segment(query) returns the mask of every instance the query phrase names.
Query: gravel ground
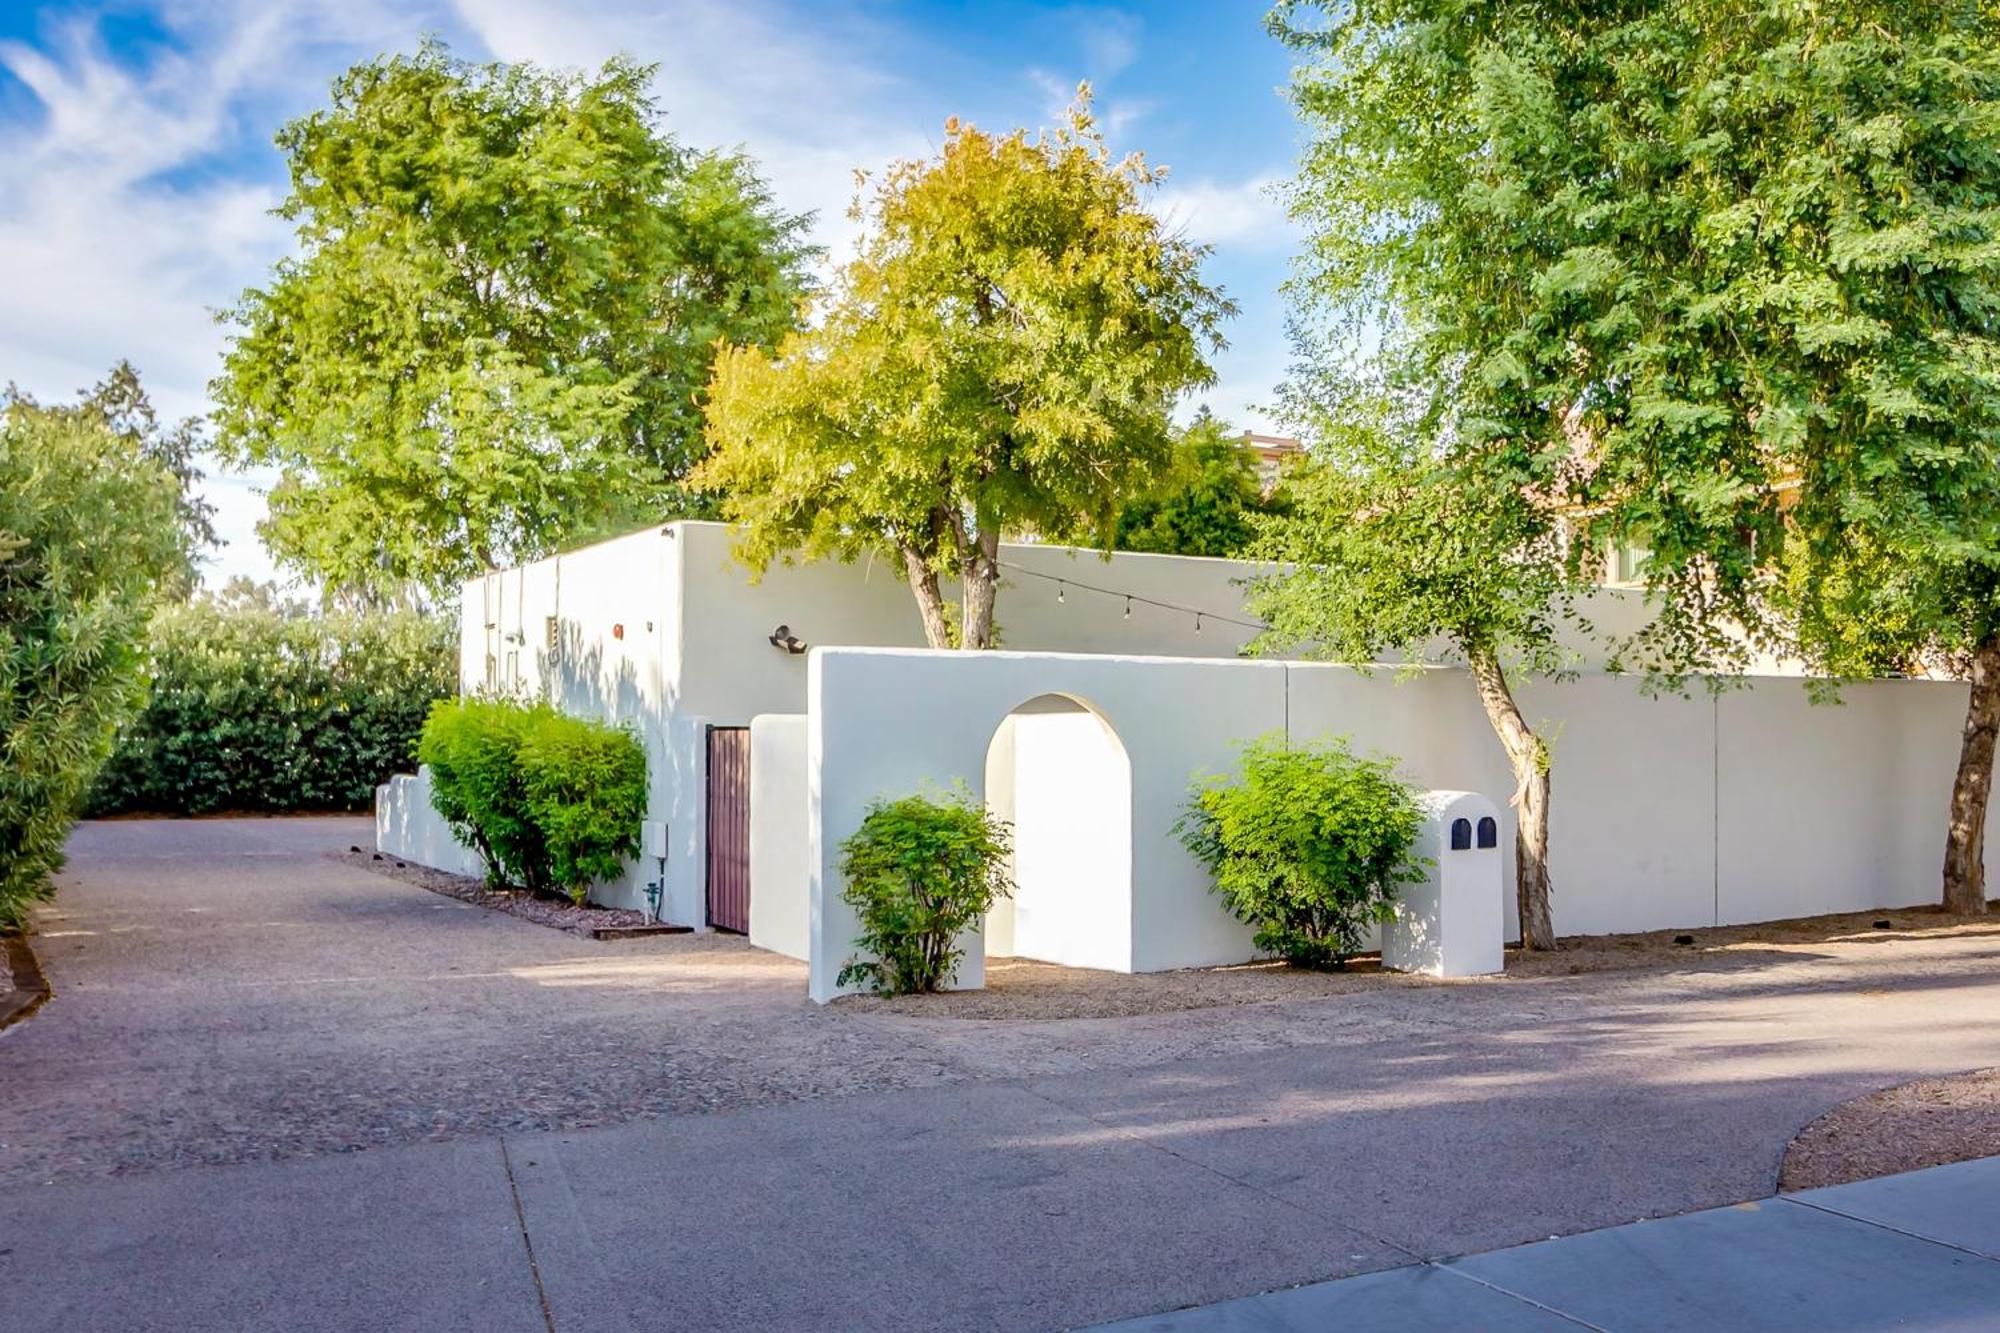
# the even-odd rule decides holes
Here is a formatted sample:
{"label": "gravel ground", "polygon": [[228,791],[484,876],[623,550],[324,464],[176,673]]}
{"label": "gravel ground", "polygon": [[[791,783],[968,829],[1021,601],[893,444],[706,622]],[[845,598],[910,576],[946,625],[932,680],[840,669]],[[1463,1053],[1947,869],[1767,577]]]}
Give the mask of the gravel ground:
{"label": "gravel ground", "polygon": [[1915,1081],[1846,1102],[1815,1120],[1787,1147],[1779,1185],[1785,1191],[1812,1189],[2000,1154],[2000,1068],[1956,1076]]}
{"label": "gravel ground", "polygon": [[805,967],[722,935],[670,935],[598,943],[362,872],[330,855],[373,836],[367,819],[88,822],[77,830],[55,902],[37,912],[36,947],[57,996],[32,1019],[0,1035],[0,1184],[314,1155],[471,1134],[570,1128],[938,1083],[952,1074],[922,1043],[884,1041],[870,1025],[830,1013],[805,999]]}
{"label": "gravel ground", "polygon": [[989,959],[984,989],[899,997],[850,996],[836,1002],[836,1007],[903,1016],[987,1020],[1031,1020],[1126,1017],[1213,1007],[1272,1003],[1409,988],[1493,986],[1511,982],[1624,971],[1712,971],[1759,967],[1788,958],[1864,955],[1900,940],[2000,939],[2000,917],[1949,915],[1934,907],[1821,916],[1761,925],[1562,939],[1552,952],[1506,951],[1504,977],[1443,980],[1384,972],[1373,955],[1352,960],[1343,972],[1311,972],[1271,963],[1134,975],[1070,968],[1017,959]]}
{"label": "gravel ground", "polygon": [[[1586,1105],[1604,1133],[1657,1139],[1668,1100],[1687,1123],[1724,1109],[1743,1127],[1731,1174],[1672,1200],[1689,1206],[1768,1191],[1782,1144],[1827,1107],[1883,1086],[2000,1063],[1992,1014],[2000,989],[2000,922],[1875,930],[1838,922],[1755,932],[1698,932],[1695,947],[1597,940],[1516,966],[1504,980],[1440,983],[1355,972],[1327,977],[1254,966],[1152,978],[1107,978],[1033,966],[996,966],[994,995],[814,1006],[805,997],[805,966],[717,934],[593,942],[410,887],[329,856],[370,836],[366,819],[87,823],[77,831],[57,902],[39,912],[37,948],[57,995],[36,1017],[0,1035],[0,1187],[203,1165],[302,1158],[428,1140],[608,1126],[647,1118],[744,1112],[864,1094],[1030,1082],[1056,1096],[1224,1097],[1341,1126],[1435,1111],[1443,1128],[1523,1152],[1557,1106]],[[1187,1111],[1188,1123],[1236,1123],[1242,1106]],[[1652,964],[1570,974],[1597,956]],[[991,1022],[954,1018],[993,1002],[1014,1006]],[[1018,1002],[1041,982],[1042,1010]],[[1711,1169],[1658,1161],[1654,1172]]]}

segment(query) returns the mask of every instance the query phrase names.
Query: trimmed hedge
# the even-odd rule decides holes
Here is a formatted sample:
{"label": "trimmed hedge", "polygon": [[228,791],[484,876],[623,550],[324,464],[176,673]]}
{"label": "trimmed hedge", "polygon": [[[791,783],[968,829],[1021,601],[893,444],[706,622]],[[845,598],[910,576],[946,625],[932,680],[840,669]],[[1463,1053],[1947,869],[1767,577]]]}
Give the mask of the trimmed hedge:
{"label": "trimmed hedge", "polygon": [[1340,738],[1321,744],[1289,744],[1279,735],[1244,745],[1238,777],[1199,780],[1177,831],[1190,852],[1215,874],[1214,890],[1238,919],[1255,926],[1255,946],[1302,968],[1339,968],[1357,951],[1367,926],[1391,920],[1397,888],[1422,873],[1425,864],[1412,853],[1424,817],[1417,790],[1397,778],[1389,761],[1355,756]]}
{"label": "trimmed hedge", "polygon": [[90,813],[196,814],[222,810],[279,812],[365,809],[376,786],[410,765],[415,743],[430,705],[456,688],[457,634],[451,618],[409,612],[307,616],[265,606],[226,606],[204,601],[162,612],[150,633],[154,678],[148,703],[124,731],[92,794]]}
{"label": "trimmed hedge", "polygon": [[472,698],[437,702],[423,727],[417,758],[430,769],[433,806],[463,840],[480,853],[496,886],[514,885],[536,893],[559,893],[581,904],[594,883],[617,877],[639,850],[639,835],[648,800],[647,762],[642,744],[630,731],[561,713],[548,705]]}

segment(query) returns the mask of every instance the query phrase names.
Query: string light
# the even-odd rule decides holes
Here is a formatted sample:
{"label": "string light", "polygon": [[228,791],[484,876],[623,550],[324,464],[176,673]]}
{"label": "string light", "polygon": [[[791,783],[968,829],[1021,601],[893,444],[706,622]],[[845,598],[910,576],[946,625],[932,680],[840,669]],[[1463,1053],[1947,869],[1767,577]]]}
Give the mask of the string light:
{"label": "string light", "polygon": [[1171,602],[1117,589],[1098,586],[1089,583],[1028,568],[1006,561],[999,561],[1000,567],[1012,573],[1054,582],[1057,586],[1057,601],[1066,604],[1066,586],[1073,581],[1082,590],[1106,596],[1123,598],[1125,602],[1123,617],[1129,621],[1134,602],[1194,617],[1196,633],[1202,632],[1207,621],[1211,620],[1255,631],[1265,631],[1270,627],[1262,622],[1237,618],[1194,606]]}

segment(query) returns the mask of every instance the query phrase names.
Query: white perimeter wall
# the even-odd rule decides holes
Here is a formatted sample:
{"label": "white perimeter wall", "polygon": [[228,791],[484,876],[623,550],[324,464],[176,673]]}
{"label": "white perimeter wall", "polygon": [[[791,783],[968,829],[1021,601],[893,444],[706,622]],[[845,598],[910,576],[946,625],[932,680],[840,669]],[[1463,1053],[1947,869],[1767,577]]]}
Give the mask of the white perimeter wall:
{"label": "white perimeter wall", "polygon": [[[631,724],[647,747],[652,794],[648,818],[667,823],[670,850],[663,915],[699,927],[705,925],[706,728],[747,725],[759,714],[801,714],[807,701],[807,659],[774,649],[767,637],[781,623],[814,646],[917,647],[924,641],[914,603],[892,564],[883,560],[774,567],[757,583],[732,559],[730,529],[716,523],[676,522],[470,581],[461,596],[461,689],[550,698],[571,712]],[[1070,547],[1007,543],[998,617],[1009,650],[1235,659],[1253,630],[1217,617],[1244,619],[1241,582],[1261,567],[1238,561],[1122,553],[1106,558]],[[1644,611],[1637,596],[1608,591],[1591,600],[1588,613],[1607,633],[1630,631]],[[651,865],[636,865],[619,881],[599,886],[593,898],[608,904],[642,908]],[[1084,584],[1214,612],[1197,632],[1192,615],[1134,601],[1127,617],[1125,599]],[[1054,582],[1025,571],[1066,579],[1061,600]],[[557,649],[548,648],[549,620],[557,624]]]}
{"label": "white perimeter wall", "polygon": [[[1551,869],[1557,930],[1577,934],[1735,923],[1935,900],[1945,813],[1965,695],[1961,684],[1881,680],[1848,687],[1842,706],[1813,706],[1801,680],[1755,678],[1710,696],[1648,698],[1636,677],[1586,676],[1567,682],[1526,682],[1518,691],[1524,713],[1554,741]],[[871,799],[962,779],[978,791],[987,784],[989,745],[1010,710],[1051,692],[1088,704],[1119,736],[1132,769],[1130,967],[1141,971],[1249,958],[1248,931],[1221,912],[1202,872],[1171,834],[1194,771],[1227,769],[1238,741],[1274,730],[1299,739],[1347,734],[1358,749],[1391,755],[1418,786],[1483,792],[1501,809],[1502,849],[1512,846],[1511,773],[1465,676],[1440,668],[1409,678],[1326,665],[1036,654],[829,650],[813,654],[806,740],[808,780],[821,796],[812,829],[813,995],[828,999],[857,929],[839,894],[837,851]],[[1503,855],[1508,932],[1514,933],[1513,864]],[[978,984],[982,942],[969,940],[965,984]]]}
{"label": "white perimeter wall", "polygon": [[416,775],[396,775],[375,790],[376,850],[389,856],[467,877],[484,877],[487,868],[479,855],[460,841],[432,805],[430,772],[422,768]]}
{"label": "white perimeter wall", "polygon": [[[813,915],[812,995],[823,1000],[837,993],[835,978],[859,930],[852,909],[839,899],[838,845],[857,828],[871,799],[959,781],[982,792],[990,743],[1009,712],[1040,695],[1060,694],[1091,706],[1121,739],[1131,769],[1131,908],[1128,934],[1107,944],[1079,943],[1080,948],[1108,947],[1129,956],[1132,970],[1156,970],[1250,957],[1249,931],[1217,908],[1204,875],[1171,835],[1192,770],[1226,762],[1237,739],[1283,728],[1285,666],[1277,663],[996,652],[961,654],[913,650],[828,649],[811,654],[807,733],[808,779],[818,796],[811,848]],[[976,987],[983,978],[984,939],[968,938],[959,983]],[[1018,759],[1022,718],[1013,728]]]}

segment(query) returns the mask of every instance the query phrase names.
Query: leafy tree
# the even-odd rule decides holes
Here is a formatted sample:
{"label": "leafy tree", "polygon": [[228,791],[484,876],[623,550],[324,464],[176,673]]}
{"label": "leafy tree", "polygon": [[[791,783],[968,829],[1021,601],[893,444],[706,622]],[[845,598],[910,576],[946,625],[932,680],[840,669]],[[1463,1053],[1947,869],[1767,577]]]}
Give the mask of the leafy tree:
{"label": "leafy tree", "polygon": [[1517,895],[1522,943],[1531,950],[1554,947],[1548,833],[1552,775],[1550,746],[1520,712],[1509,683],[1510,668],[1549,673],[1562,666],[1556,635],[1568,599],[1565,563],[1553,518],[1506,473],[1493,474],[1490,460],[1468,457],[1448,460],[1385,423],[1330,425],[1319,462],[1294,474],[1292,514],[1270,528],[1253,551],[1284,566],[1253,582],[1248,604],[1270,626],[1259,645],[1364,665],[1396,651],[1415,659],[1441,640],[1463,661],[1515,775]]}
{"label": "leafy tree", "polygon": [[[743,526],[738,555],[758,571],[776,559],[884,552],[901,562],[932,646],[990,647],[1001,533],[1031,533],[1052,539],[1108,543],[1120,506],[1167,468],[1173,452],[1167,412],[1180,392],[1213,381],[1206,354],[1221,345],[1219,324],[1234,308],[1199,273],[1205,250],[1169,233],[1141,199],[1162,173],[1136,155],[1114,161],[1089,116],[1086,88],[1068,123],[1051,133],[992,135],[952,120],[936,159],[896,163],[855,214],[869,231],[814,328],[786,338],[773,357],[753,348],[719,354],[710,393],[709,436],[715,451],[697,472],[697,484],[721,493],[723,513]],[[955,626],[940,580],[962,579],[962,612]]]}
{"label": "leafy tree", "polygon": [[1265,494],[1254,455],[1228,425],[1204,410],[1176,438],[1172,463],[1160,487],[1152,493],[1128,502],[1119,514],[1114,544],[1119,550],[1230,558],[1242,554],[1256,536],[1258,516],[1283,512],[1282,493]]}
{"label": "leafy tree", "polygon": [[1980,844],[2000,702],[1995,570],[2000,564],[1995,206],[2000,197],[2000,66],[1990,7],[1975,0],[1774,5],[1748,0],[1615,6],[1365,0],[1325,20],[1318,5],[1284,4],[1273,23],[1308,59],[1294,90],[1317,129],[1296,202],[1319,221],[1309,279],[1349,315],[1385,309],[1401,381],[1467,438],[1509,441],[1527,477],[1573,499],[1584,536],[1632,537],[1651,549],[1645,576],[1661,613],[1642,637],[1647,665],[1670,672],[1739,664],[1754,647],[1790,643],[1826,671],[1858,673],[1917,658],[1963,662],[1973,682],[1947,840],[1945,898],[1968,911],[1981,903]]}
{"label": "leafy tree", "polygon": [[203,496],[200,485],[205,476],[197,463],[204,442],[199,419],[189,418],[164,426],[130,361],[119,360],[104,380],[84,392],[75,404],[43,405],[11,384],[0,395],[0,408],[71,417],[104,427],[168,472],[177,486],[176,512],[180,531],[181,567],[169,582],[169,591],[181,599],[193,594],[198,567],[203,555],[219,543],[213,524],[214,508]]}
{"label": "leafy tree", "polygon": [[360,63],[334,83],[331,107],[286,124],[277,139],[290,164],[291,192],[278,212],[296,224],[301,248],[227,314],[235,334],[214,392],[220,450],[233,461],[278,467],[263,535],[279,558],[335,587],[444,586],[493,563],[541,555],[572,536],[688,507],[679,483],[700,449],[700,403],[717,343],[768,346],[793,325],[805,287],[804,218],[780,212],[745,158],[688,151],[661,130],[645,67],[617,60],[590,77],[509,64],[467,65],[430,43],[415,54]]}
{"label": "leafy tree", "polygon": [[186,570],[175,478],[129,434],[122,434],[99,416],[70,409],[43,409],[15,398],[0,411],[0,926],[19,925],[29,904],[49,893],[49,875],[62,864],[64,842],[97,770],[110,751],[117,728],[142,701],[145,679],[144,635],[152,610]]}

